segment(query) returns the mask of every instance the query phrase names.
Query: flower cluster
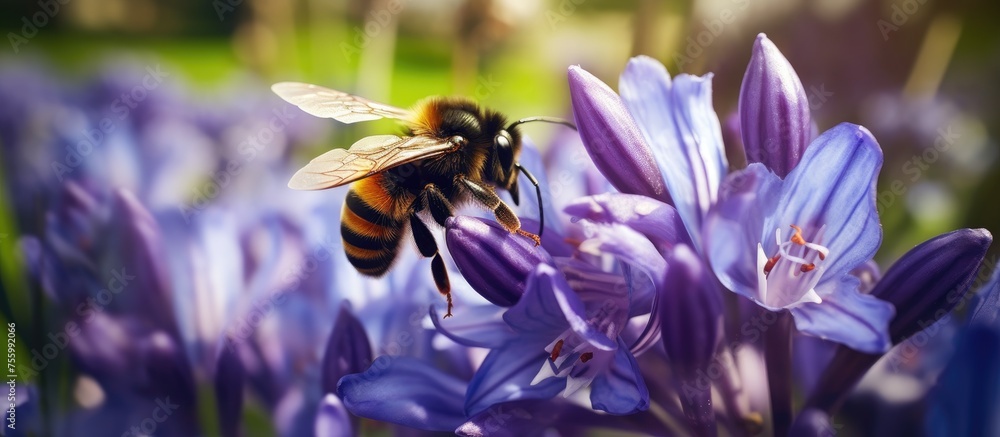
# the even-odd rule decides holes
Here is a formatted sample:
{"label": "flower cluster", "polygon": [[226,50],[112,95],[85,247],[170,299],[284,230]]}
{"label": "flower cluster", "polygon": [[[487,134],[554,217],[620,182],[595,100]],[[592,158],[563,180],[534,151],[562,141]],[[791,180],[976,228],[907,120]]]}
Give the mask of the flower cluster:
{"label": "flower cluster", "polygon": [[[911,422],[937,436],[995,426],[989,407],[1000,405],[996,384],[979,384],[976,374],[996,380],[1000,365],[1000,276],[976,279],[992,237],[985,229],[959,229],[920,243],[883,272],[873,259],[883,240],[874,191],[884,155],[871,131],[846,122],[819,133],[798,75],[771,41],[759,35],[740,90],[738,126],[747,167],[730,166],[712,99],[712,76],[670,75],[658,61],[636,56],[623,70],[617,92],[579,66],[569,67],[568,78],[577,133],[561,132],[543,155],[526,139],[520,160],[542,183],[546,225],[540,246],[488,219],[462,215],[448,219],[443,231],[455,302],[454,318],[442,319],[443,302],[416,251],[404,251],[386,276],[375,281],[357,274],[344,257],[337,220],[346,190],[303,193],[284,189],[297,149],[328,137],[322,126],[265,94],[244,93],[219,100],[230,104],[197,103],[169,76],[121,113],[114,101],[142,82],[147,69],[116,67],[82,90],[62,88],[39,67],[0,67],[0,154],[10,201],[0,212],[0,226],[16,223],[18,238],[0,239],[0,247],[25,267],[30,299],[8,299],[18,327],[35,323],[54,335],[26,339],[29,359],[18,361],[20,416],[38,435],[240,435],[265,421],[274,435],[348,435],[387,428],[404,435],[441,431],[473,436],[575,435],[598,429],[658,435],[827,435],[839,426],[832,420],[867,373],[924,374],[920,402],[927,420]],[[526,229],[538,229],[537,199],[525,199],[519,214]],[[942,343],[954,343],[955,353],[937,351]],[[969,305],[967,321],[951,316]]]}
{"label": "flower cluster", "polygon": [[[349,411],[363,417],[466,435],[523,435],[553,428],[565,433],[591,426],[674,434],[715,435],[722,428],[729,434],[821,435],[834,429],[830,419],[860,379],[879,358],[961,304],[993,238],[985,229],[965,229],[944,234],[914,248],[883,274],[873,259],[883,234],[876,209],[876,184],[884,156],[874,136],[862,126],[844,123],[818,134],[799,76],[770,40],[759,35],[740,92],[739,125],[748,166],[730,169],[711,97],[711,75],[671,77],[660,63],[644,56],[631,59],[621,76],[618,93],[580,67],[569,67],[569,83],[579,140],[562,138],[549,150],[547,173],[560,183],[548,188],[574,194],[553,196],[564,214],[546,232],[540,248],[486,220],[461,216],[448,221],[446,236],[449,252],[468,283],[490,303],[458,310],[455,319],[439,320],[439,310],[431,309],[431,319],[443,343],[487,351],[481,363],[461,378],[450,378],[441,367],[403,358],[342,379],[337,390]],[[573,149],[590,157],[594,165],[572,163]],[[797,385],[807,397],[796,410],[792,393]]]}

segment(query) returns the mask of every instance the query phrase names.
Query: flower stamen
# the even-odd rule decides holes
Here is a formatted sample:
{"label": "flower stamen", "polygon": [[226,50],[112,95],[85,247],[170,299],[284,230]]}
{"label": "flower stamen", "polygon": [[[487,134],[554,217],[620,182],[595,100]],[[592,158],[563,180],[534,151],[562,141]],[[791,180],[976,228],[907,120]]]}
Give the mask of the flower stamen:
{"label": "flower stamen", "polygon": [[[780,228],[776,229],[775,234],[775,240],[778,247],[778,253],[772,257],[768,259],[763,268],[763,272],[767,277],[782,257],[799,266],[798,271],[802,273],[813,271],[817,266],[814,262],[810,262],[807,258],[807,251],[811,250],[816,252],[820,261],[825,260],[829,253],[829,249],[819,244],[807,241],[804,237],[802,228],[794,224],[789,226],[795,231],[786,242],[782,242]],[[799,256],[790,254],[794,245],[801,246],[805,249]],[[795,272],[795,276],[798,276],[798,272]],[[822,234],[822,228],[819,233]]]}
{"label": "flower stamen", "polygon": [[556,342],[556,343],[553,347],[550,357],[550,359],[553,363],[560,355],[560,353],[565,340],[561,339]]}
{"label": "flower stamen", "polygon": [[796,231],[790,238],[789,241],[799,245],[805,246],[808,243],[804,239],[802,235],[802,229],[794,224],[789,226]]}
{"label": "flower stamen", "polygon": [[592,359],[594,355],[593,352],[586,352],[582,354],[581,353],[580,360],[582,363],[585,363]]}
{"label": "flower stamen", "polygon": [[765,275],[769,274],[770,272],[776,264],[780,259],[781,257],[780,253],[768,259],[763,269]]}

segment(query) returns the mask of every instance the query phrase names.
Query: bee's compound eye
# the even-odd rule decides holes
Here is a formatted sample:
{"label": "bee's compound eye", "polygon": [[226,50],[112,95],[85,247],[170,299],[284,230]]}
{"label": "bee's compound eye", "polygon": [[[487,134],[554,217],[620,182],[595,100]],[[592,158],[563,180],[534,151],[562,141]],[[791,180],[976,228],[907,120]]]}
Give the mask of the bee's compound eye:
{"label": "bee's compound eye", "polygon": [[511,147],[511,139],[509,135],[506,131],[503,131],[495,137],[495,146],[499,149],[507,149]]}
{"label": "bee's compound eye", "polygon": [[457,135],[456,135],[449,138],[448,141],[452,146],[456,147],[460,147],[466,145],[467,141],[464,137]]}
{"label": "bee's compound eye", "polygon": [[512,139],[509,133],[505,130],[501,130],[495,137],[494,142],[495,151],[500,161],[502,168],[509,169],[513,166],[513,158]]}

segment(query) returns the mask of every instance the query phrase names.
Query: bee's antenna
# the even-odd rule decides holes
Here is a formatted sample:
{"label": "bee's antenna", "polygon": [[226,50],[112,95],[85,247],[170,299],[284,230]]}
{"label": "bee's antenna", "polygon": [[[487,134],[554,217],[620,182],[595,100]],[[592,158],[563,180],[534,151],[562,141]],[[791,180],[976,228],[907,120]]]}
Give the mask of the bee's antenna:
{"label": "bee's antenna", "polygon": [[535,187],[538,201],[539,217],[539,226],[538,235],[540,239],[544,228],[544,213],[542,197],[542,191],[536,178],[524,167],[520,163],[516,163],[515,166],[522,174],[524,174]]}
{"label": "bee's antenna", "polygon": [[563,119],[553,117],[539,116],[529,117],[523,118],[512,123],[508,128],[508,130],[512,129],[518,125],[523,123],[534,122],[543,122],[559,124],[570,127],[575,130],[578,130],[574,123]]}
{"label": "bee's antenna", "polygon": [[[541,238],[544,228],[544,212],[542,195],[542,191],[540,185],[535,177],[524,167],[519,163],[515,163],[515,167],[528,178],[535,188],[538,201],[539,219],[539,224],[538,237]],[[520,124],[531,122],[542,122],[560,124],[571,128],[577,130],[576,125],[570,121],[553,117],[537,116],[520,119],[510,124],[507,130],[511,130]]]}

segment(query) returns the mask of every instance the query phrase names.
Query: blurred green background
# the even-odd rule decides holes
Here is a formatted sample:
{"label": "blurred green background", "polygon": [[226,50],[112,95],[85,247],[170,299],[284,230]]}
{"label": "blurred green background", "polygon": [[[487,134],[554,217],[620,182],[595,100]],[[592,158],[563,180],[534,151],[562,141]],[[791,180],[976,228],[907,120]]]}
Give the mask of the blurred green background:
{"label": "blurred green background", "polygon": [[[664,1],[557,0],[541,1],[489,0],[399,1],[137,0],[6,1],[0,21],[8,39],[0,63],[31,61],[52,64],[67,82],[85,82],[97,68],[122,57],[160,63],[180,77],[197,96],[211,99],[217,90],[249,82],[262,87],[277,80],[309,81],[404,107],[432,94],[465,94],[515,117],[534,115],[570,116],[565,75],[567,66],[578,63],[613,86],[629,55],[646,54],[662,60],[671,73],[715,73],[715,105],[724,126],[736,110],[740,83],[755,35],[765,31],[795,66],[808,93],[820,131],[844,120],[862,124],[874,132],[887,154],[880,184],[880,204],[886,236],[880,259],[889,262],[917,242],[958,226],[1000,229],[995,187],[1000,183],[996,140],[1000,134],[1000,34],[994,30],[1000,9],[994,2],[914,0],[732,0]],[[349,128],[337,126],[327,144],[317,144],[316,149],[349,144],[357,136],[388,128],[384,123]],[[726,135],[732,163],[738,168],[743,160],[736,135]],[[928,152],[945,132],[954,132],[954,145],[938,154]],[[535,127],[528,132],[543,148],[551,130]],[[903,182],[902,193],[889,190],[896,180]]]}

